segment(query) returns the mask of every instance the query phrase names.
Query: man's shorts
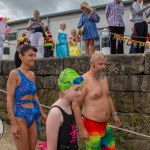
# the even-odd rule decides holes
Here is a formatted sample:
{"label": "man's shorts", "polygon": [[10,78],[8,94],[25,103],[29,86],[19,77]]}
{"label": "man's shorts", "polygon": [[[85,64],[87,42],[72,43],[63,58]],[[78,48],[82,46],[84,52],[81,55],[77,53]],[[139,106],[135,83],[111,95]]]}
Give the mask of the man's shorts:
{"label": "man's shorts", "polygon": [[85,142],[86,148],[86,150],[116,150],[115,146],[115,142],[110,128],[108,124],[108,122],[99,122],[93,121],[89,119],[83,118],[83,123],[85,127],[89,134],[89,140]]}

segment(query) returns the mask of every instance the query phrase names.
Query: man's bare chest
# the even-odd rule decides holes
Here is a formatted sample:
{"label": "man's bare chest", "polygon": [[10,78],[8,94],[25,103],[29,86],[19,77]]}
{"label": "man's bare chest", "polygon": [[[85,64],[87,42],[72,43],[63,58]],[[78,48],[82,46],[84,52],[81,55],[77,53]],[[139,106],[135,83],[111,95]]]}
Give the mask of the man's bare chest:
{"label": "man's bare chest", "polygon": [[90,82],[87,88],[87,93],[88,97],[92,98],[90,99],[95,99],[95,100],[104,96],[107,96],[108,94],[108,88],[105,84],[104,82],[96,81],[92,81],[94,82]]}

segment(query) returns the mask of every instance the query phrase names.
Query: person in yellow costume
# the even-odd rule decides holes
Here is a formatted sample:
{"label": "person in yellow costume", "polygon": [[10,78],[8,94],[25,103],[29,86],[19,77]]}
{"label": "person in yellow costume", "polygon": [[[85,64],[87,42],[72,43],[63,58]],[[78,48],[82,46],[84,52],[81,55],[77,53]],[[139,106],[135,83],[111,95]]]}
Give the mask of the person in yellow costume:
{"label": "person in yellow costume", "polygon": [[25,45],[29,45],[30,42],[29,41],[27,37],[26,38],[26,33],[22,33],[21,37],[18,39],[18,41],[17,50],[18,50],[24,46]]}
{"label": "person in yellow costume", "polygon": [[77,30],[76,29],[72,29],[71,32],[71,37],[69,39],[69,55],[72,56],[80,56],[81,55],[79,45],[78,47],[78,42],[80,42],[80,38],[77,34]]}
{"label": "person in yellow costume", "polygon": [[27,37],[26,38],[26,33],[22,33],[22,36],[20,37],[18,41],[18,45],[29,45],[29,41]]}

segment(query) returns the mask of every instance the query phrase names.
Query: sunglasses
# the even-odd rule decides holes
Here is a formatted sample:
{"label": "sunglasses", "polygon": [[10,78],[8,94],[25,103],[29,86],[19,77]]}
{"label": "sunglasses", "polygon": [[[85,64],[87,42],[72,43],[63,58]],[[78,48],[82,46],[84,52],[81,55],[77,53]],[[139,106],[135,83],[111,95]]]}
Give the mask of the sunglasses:
{"label": "sunglasses", "polygon": [[76,78],[72,81],[67,82],[64,84],[81,84],[84,80],[83,76],[80,76]]}

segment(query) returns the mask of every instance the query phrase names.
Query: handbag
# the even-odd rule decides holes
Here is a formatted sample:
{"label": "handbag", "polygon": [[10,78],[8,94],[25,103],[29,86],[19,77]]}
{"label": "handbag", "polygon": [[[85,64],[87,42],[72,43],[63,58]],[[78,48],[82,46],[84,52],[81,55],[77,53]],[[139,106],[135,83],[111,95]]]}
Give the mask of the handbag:
{"label": "handbag", "polygon": [[84,24],[82,27],[78,29],[78,33],[79,35],[83,35],[84,29]]}
{"label": "handbag", "polygon": [[86,19],[84,23],[81,27],[81,28],[78,29],[78,33],[79,35],[83,35],[84,29],[85,26],[89,18],[91,13],[90,13]]}

